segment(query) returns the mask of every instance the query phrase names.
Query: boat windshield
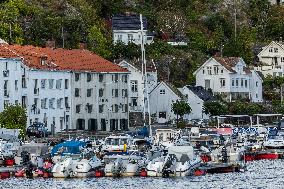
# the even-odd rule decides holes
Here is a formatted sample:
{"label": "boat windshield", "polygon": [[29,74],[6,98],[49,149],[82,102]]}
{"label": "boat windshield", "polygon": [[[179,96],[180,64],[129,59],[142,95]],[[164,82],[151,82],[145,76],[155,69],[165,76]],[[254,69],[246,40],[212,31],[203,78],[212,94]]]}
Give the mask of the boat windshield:
{"label": "boat windshield", "polygon": [[121,139],[120,141],[120,145],[128,144],[127,143],[127,139]]}
{"label": "boat windshield", "polygon": [[105,142],[106,145],[111,145],[112,138],[111,140],[111,138],[107,138]]}
{"label": "boat windshield", "polygon": [[117,139],[112,139],[111,144],[112,145],[119,145],[119,138],[115,138]]}

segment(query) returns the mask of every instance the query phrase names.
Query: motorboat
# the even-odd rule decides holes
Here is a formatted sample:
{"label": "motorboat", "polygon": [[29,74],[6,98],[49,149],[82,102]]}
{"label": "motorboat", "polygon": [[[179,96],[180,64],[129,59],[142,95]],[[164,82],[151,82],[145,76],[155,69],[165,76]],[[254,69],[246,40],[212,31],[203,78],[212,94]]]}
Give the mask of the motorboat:
{"label": "motorboat", "polygon": [[72,177],[74,177],[81,178],[94,176],[96,170],[100,168],[102,165],[101,160],[99,159],[95,156],[93,156],[93,157],[89,159],[85,158],[80,159],[82,160],[77,161],[72,164],[72,170],[73,174]]}
{"label": "motorboat", "polygon": [[71,157],[66,157],[61,161],[56,163],[53,167],[51,171],[53,175],[53,177],[58,178],[67,178],[72,176],[73,174],[73,165],[76,164],[77,161],[80,161],[77,159],[75,159]]}
{"label": "motorboat", "polygon": [[112,135],[108,137],[106,137],[106,138],[103,145],[102,146],[102,151],[109,152],[119,152],[126,151],[133,143],[133,137],[132,137],[129,135]]}

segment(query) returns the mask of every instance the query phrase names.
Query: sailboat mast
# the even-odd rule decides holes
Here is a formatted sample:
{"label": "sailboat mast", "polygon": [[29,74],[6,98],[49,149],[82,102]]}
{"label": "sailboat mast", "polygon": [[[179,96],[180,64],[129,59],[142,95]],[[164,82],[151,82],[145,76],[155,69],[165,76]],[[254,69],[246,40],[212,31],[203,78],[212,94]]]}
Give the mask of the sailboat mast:
{"label": "sailboat mast", "polygon": [[149,96],[147,88],[147,66],[146,62],[145,47],[145,38],[143,24],[143,19],[142,14],[140,14],[141,32],[141,43],[142,61],[142,76],[144,84],[143,87],[143,101],[144,105],[143,108],[143,112],[144,126],[146,126],[146,110],[145,106],[146,106],[145,100],[147,99],[147,104],[148,116],[149,122],[148,120],[149,126],[149,132],[151,137],[152,135],[151,120],[150,111]]}

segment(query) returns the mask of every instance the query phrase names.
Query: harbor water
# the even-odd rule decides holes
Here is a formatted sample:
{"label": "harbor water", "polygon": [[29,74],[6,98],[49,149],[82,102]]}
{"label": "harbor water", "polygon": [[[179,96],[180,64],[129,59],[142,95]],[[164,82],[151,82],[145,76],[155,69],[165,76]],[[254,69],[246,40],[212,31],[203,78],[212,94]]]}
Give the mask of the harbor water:
{"label": "harbor water", "polygon": [[231,188],[256,188],[254,189],[267,188],[271,189],[278,188],[284,188],[284,176],[283,178],[284,170],[284,160],[263,160],[259,161],[248,162],[246,172],[242,173],[211,174],[203,176],[196,176],[181,178],[153,178],[149,177],[143,178],[139,177],[123,178],[105,178],[107,177],[99,178],[77,179],[56,179],[52,178],[48,179],[38,178],[33,179],[19,178],[13,178],[5,179],[0,181],[0,189],[12,189],[16,188],[25,189],[78,189],[99,188],[106,189],[127,188],[136,189],[140,188],[147,189],[160,189],[201,188],[207,189],[208,188]]}

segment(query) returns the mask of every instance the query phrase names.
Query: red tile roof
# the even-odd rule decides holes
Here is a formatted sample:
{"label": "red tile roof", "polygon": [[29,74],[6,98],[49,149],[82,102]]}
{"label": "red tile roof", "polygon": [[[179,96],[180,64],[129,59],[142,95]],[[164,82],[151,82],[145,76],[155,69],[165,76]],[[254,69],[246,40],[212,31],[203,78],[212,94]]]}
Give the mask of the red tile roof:
{"label": "red tile roof", "polygon": [[[213,58],[222,65],[228,70],[232,72],[237,72],[234,69],[234,68],[238,62],[239,62],[241,58],[237,57],[218,57],[217,56],[213,57]],[[250,67],[245,67],[243,68],[244,70],[247,74],[251,73],[250,69],[248,68]]]}
{"label": "red tile roof", "polygon": [[[24,64],[31,68],[42,69],[56,70],[75,71],[80,71],[103,72],[128,72],[127,70],[87,50],[82,50],[76,49],[70,50],[59,48],[55,49],[49,48],[44,48],[31,46],[9,45],[4,44],[0,44],[0,58],[21,58]],[[41,64],[41,59],[45,59],[45,63]]]}

